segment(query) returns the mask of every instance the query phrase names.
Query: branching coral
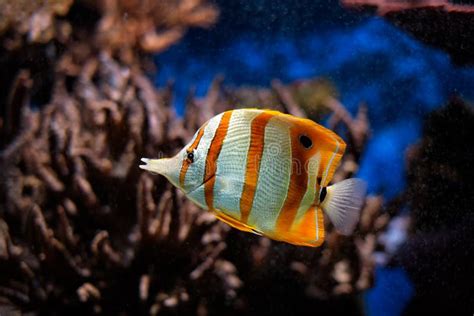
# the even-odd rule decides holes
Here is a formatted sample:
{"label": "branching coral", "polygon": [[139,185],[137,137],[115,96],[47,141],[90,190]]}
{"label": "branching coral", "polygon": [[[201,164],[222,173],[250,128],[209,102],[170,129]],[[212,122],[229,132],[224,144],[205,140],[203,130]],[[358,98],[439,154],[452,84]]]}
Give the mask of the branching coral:
{"label": "branching coral", "polygon": [[[218,224],[211,215],[200,211],[179,193],[159,179],[138,171],[137,165],[140,155],[154,155],[160,150],[167,154],[184,143],[184,137],[166,130],[177,128],[177,119],[144,76],[119,65],[104,54],[97,60],[92,58],[86,63],[72,92],[67,91],[64,80],[57,80],[52,101],[39,112],[32,111],[26,106],[22,107],[19,132],[2,151],[2,170],[9,170],[2,175],[2,216],[8,225],[2,223],[2,260],[6,273],[2,273],[3,297],[25,308],[64,311],[81,302],[83,308],[106,312],[123,309],[133,310],[140,303],[151,312],[183,305],[185,309],[197,303],[198,296],[192,293],[205,275],[214,274],[215,289],[224,295],[234,295],[240,283],[232,264],[222,259],[217,259],[226,246],[224,241],[228,228]],[[126,306],[110,304],[115,300],[127,302]],[[55,271],[50,277],[41,271]],[[123,272],[125,280],[115,280]],[[208,276],[205,283],[214,278]],[[63,310],[56,304],[64,304]]]}
{"label": "branching coral", "polygon": [[13,33],[6,44],[7,48],[12,49],[18,47],[21,43],[21,37],[26,35],[29,42],[40,43],[45,43],[54,38],[65,38],[67,34],[71,31],[70,25],[59,18],[67,14],[74,0],[56,0],[14,1],[2,0],[0,3],[0,34],[9,31]]}
{"label": "branching coral", "polygon": [[49,102],[57,66],[62,66],[64,57],[76,59],[64,61],[69,63],[69,67],[58,69],[70,76],[76,75],[88,56],[105,52],[121,62],[130,66],[149,69],[153,67],[146,57],[148,53],[160,52],[178,41],[185,33],[189,27],[208,27],[216,21],[218,14],[216,7],[203,0],[136,1],[132,0],[103,0],[99,1],[79,0],[62,0],[8,1],[0,0],[0,46],[4,48],[2,59],[5,67],[0,75],[0,103],[6,103],[13,79],[17,76],[20,69],[30,71],[33,88],[30,90],[33,104],[44,104]]}
{"label": "branching coral", "polygon": [[[188,27],[208,27],[214,24],[218,15],[216,8],[203,0],[185,0],[147,1],[125,0],[103,0],[99,1],[77,0],[57,0],[11,1],[1,0],[0,5],[0,34],[10,31],[15,34],[14,38],[26,35],[29,42],[38,43],[46,43],[53,39],[67,39],[72,30],[70,22],[62,17],[69,13],[72,5],[81,6],[96,13],[98,20],[92,19],[92,23],[98,23],[97,31],[92,36],[97,35],[98,47],[107,48],[113,51],[131,49],[149,52],[158,52],[170,46],[182,37]],[[86,19],[82,19],[83,27],[88,27],[90,16]],[[10,41],[7,47],[12,48],[22,43],[17,41],[15,45]]]}
{"label": "branching coral", "polygon": [[105,14],[101,20],[97,31],[100,44],[113,50],[138,49],[147,52],[159,52],[165,49],[182,37],[187,27],[192,26],[207,27],[213,24],[217,18],[217,9],[201,0],[157,1],[115,0],[105,0],[101,2],[101,7]]}

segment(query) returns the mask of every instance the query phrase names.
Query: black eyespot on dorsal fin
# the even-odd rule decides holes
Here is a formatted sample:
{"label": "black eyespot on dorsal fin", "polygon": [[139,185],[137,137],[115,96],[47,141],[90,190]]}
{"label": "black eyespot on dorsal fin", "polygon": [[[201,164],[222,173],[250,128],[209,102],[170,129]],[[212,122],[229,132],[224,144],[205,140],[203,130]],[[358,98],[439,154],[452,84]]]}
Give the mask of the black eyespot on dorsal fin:
{"label": "black eyespot on dorsal fin", "polygon": [[324,200],[327,194],[327,190],[326,187],[324,187],[321,189],[320,198],[320,202],[321,204]]}
{"label": "black eyespot on dorsal fin", "polygon": [[306,135],[300,135],[299,140],[303,147],[307,149],[311,148],[313,144],[312,140]]}

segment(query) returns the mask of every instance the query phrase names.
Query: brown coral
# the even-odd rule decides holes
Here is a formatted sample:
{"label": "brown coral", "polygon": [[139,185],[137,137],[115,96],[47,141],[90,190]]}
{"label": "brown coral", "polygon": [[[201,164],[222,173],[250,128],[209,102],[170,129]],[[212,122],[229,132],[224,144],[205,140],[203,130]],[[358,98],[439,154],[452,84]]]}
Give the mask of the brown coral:
{"label": "brown coral", "polygon": [[20,37],[25,36],[29,42],[38,43],[45,43],[56,37],[65,38],[70,31],[70,25],[59,18],[67,14],[74,0],[58,0],[14,1],[2,0],[0,3],[0,34],[9,31],[13,31],[13,36],[9,37],[9,41],[6,44],[9,49],[16,47],[20,44]]}
{"label": "brown coral", "polygon": [[218,13],[215,7],[202,0],[183,0],[177,1],[171,0],[159,1],[113,0],[103,0],[100,5],[104,14],[97,27],[97,37],[99,46],[109,49],[114,52],[119,52],[123,58],[128,59],[137,51],[152,52],[161,52],[180,39],[188,27],[208,27],[216,21]]}
{"label": "brown coral", "polygon": [[[213,273],[220,282],[223,295],[234,293],[241,284],[231,263],[216,259],[226,247],[224,240],[228,228],[218,224],[210,214],[201,212],[178,192],[167,185],[161,179],[139,172],[137,166],[140,154],[152,155],[161,150],[169,154],[171,149],[183,144],[183,137],[169,138],[167,129],[176,127],[177,119],[143,75],[123,68],[104,54],[98,61],[90,60],[87,64],[94,63],[94,71],[85,66],[73,94],[66,91],[63,80],[57,81],[52,102],[39,112],[32,112],[26,105],[21,112],[20,129],[13,141],[2,150],[2,169],[9,171],[2,175],[3,217],[8,224],[2,231],[2,258],[6,269],[2,276],[4,298],[25,308],[56,310],[60,304],[65,304],[64,308],[82,302],[83,309],[89,307],[96,312],[109,312],[122,307],[107,303],[122,297],[140,303],[151,311],[195,304],[196,295],[189,293],[193,287],[185,284],[199,282],[206,273]],[[113,291],[114,281],[109,276],[121,272],[126,270],[131,288]],[[54,277],[46,277],[40,272],[49,269],[56,272]]]}

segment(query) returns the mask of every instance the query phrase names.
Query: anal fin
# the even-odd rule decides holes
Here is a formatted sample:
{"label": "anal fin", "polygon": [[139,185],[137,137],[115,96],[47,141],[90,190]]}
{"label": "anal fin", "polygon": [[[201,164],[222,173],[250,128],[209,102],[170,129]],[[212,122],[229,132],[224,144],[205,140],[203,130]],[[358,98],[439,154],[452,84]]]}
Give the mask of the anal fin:
{"label": "anal fin", "polygon": [[242,231],[250,232],[258,235],[262,235],[260,232],[249,226],[230,216],[222,212],[222,211],[217,210],[213,212],[216,217],[220,220],[232,227],[238,229]]}
{"label": "anal fin", "polygon": [[273,238],[293,244],[314,247],[320,246],[324,241],[325,236],[324,221],[322,209],[316,206],[310,206],[303,216],[293,223],[288,231],[284,232],[280,231],[277,236],[272,236]]}

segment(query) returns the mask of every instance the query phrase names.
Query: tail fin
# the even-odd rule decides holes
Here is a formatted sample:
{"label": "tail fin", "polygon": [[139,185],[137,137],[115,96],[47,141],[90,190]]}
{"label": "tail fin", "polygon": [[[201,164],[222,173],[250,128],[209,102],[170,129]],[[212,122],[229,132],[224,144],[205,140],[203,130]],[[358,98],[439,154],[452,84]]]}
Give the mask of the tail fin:
{"label": "tail fin", "polygon": [[355,228],[358,222],[362,205],[364,203],[367,185],[362,179],[352,178],[337,183],[331,186],[327,187],[327,193],[321,205],[324,210],[335,227],[342,235],[350,235]]}

